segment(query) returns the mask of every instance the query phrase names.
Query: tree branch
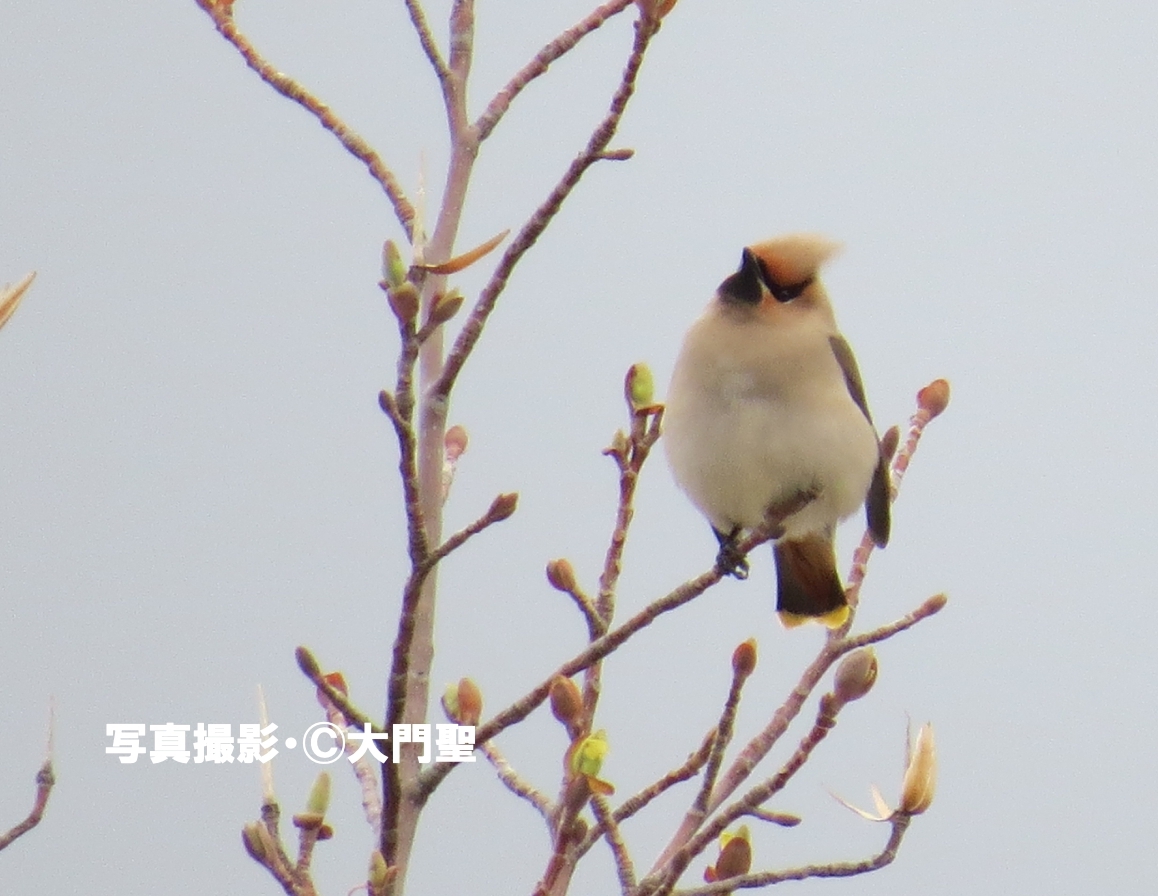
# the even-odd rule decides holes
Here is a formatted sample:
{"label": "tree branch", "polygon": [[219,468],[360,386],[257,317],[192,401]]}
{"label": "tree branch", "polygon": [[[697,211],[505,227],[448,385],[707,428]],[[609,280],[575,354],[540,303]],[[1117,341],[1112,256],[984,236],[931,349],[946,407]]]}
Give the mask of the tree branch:
{"label": "tree branch", "polygon": [[858,862],[833,863],[820,865],[808,865],[782,871],[761,872],[734,877],[704,886],[673,891],[672,896],[724,896],[736,889],[768,886],[790,880],[802,880],[814,877],[843,877],[859,875],[877,870],[891,863],[895,858],[911,820],[910,816],[899,814],[892,818],[890,836],[884,848],[874,856]]}
{"label": "tree branch", "polygon": [[604,22],[633,4],[636,0],[609,0],[572,27],[544,46],[492,99],[484,112],[475,123],[479,142],[485,140],[504,115],[513,101],[529,83],[546,72],[551,64],[576,46],[583,37],[600,27]]}
{"label": "tree branch", "polygon": [[659,29],[659,19],[644,15],[635,24],[635,41],[607,115],[593,133],[586,147],[576,158],[548,197],[527,222],[505,252],[490,280],[482,291],[468,319],[457,337],[440,376],[432,389],[432,394],[445,398],[450,392],[467,358],[481,334],[486,322],[515,267],[549,224],[588,168],[598,161],[614,136],[627,105],[634,92],[636,80],[648,45]]}
{"label": "tree branch", "polygon": [[415,210],[405,196],[393,173],[365,140],[350,129],[333,111],[293,79],[278,71],[262,57],[234,23],[229,7],[213,0],[195,0],[211,18],[218,32],[239,51],[248,66],[276,91],[305,109],[339,140],[348,152],[361,161],[386,194],[408,239],[413,240]]}

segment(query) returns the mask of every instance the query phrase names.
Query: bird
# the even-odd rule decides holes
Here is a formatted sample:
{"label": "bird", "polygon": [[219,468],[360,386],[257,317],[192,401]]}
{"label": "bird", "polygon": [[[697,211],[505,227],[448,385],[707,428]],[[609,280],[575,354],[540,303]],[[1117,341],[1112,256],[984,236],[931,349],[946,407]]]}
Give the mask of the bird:
{"label": "bird", "polygon": [[836,565],[834,534],[836,524],[864,507],[871,539],[883,548],[890,535],[890,478],[853,352],[839,330],[827,292],[818,277],[819,268],[837,252],[840,245],[818,234],[800,233],[777,237],[743,248],[739,269],[723,280],[706,309],[687,332],[676,360],[665,404],[662,441],[674,479],[709,522],[720,545],[716,567],[723,573],[746,578],[749,564],[735,549],[741,534],[762,524],[776,508],[795,507],[782,521],[773,545],[777,582],[777,613],[787,628],[815,619],[832,630],[844,624],[849,614],[847,598]]}

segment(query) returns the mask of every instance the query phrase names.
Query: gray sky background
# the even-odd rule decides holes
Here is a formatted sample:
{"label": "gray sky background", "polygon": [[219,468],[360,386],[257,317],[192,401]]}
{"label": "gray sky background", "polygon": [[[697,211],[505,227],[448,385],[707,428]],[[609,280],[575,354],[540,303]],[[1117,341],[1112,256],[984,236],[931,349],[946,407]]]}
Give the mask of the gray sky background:
{"label": "gray sky background", "polygon": [[[1147,3],[681,1],[654,45],[616,145],[635,148],[635,160],[596,166],[512,281],[456,394],[451,417],[472,435],[446,515],[451,529],[474,519],[501,490],[521,493],[520,513],[460,551],[443,569],[435,683],[473,675],[492,711],[516,698],[583,645],[584,625],[541,574],[547,559],[566,555],[593,584],[615,509],[615,470],[600,452],[623,421],[619,389],[627,365],[645,359],[665,385],[682,333],[750,242],[792,229],[822,230],[847,244],[826,278],[881,426],[907,420],[917,388],[941,375],[954,383],[952,408],[929,429],[895,510],[894,542],[873,560],[859,625],[889,622],[939,590],[951,596],[944,613],[882,646],[879,687],[853,707],[775,807],[805,815],[800,828],[756,830],[756,867],[859,858],[877,851],[887,832],[842,809],[827,792],[867,805],[870,782],[897,796],[906,718],[935,723],[942,767],[937,801],[913,826],[895,866],[855,880],[793,886],[850,893],[1153,893],[1156,819],[1153,544],[1158,104],[1157,8]],[[256,79],[193,3],[4,1],[0,23],[0,283],[40,275],[0,339],[0,725],[0,827],[28,812],[51,694],[56,697],[58,786],[42,826],[0,855],[0,892],[275,893],[276,883],[243,853],[238,830],[259,811],[256,768],[122,764],[104,754],[106,722],[256,722],[255,685],[262,682],[280,735],[298,735],[321,715],[291,653],[300,642],[346,674],[361,705],[379,714],[404,556],[393,437],[375,395],[391,382],[397,337],[377,284],[381,241],[401,233],[379,188],[327,132]],[[740,737],[757,731],[821,641],[819,628],[783,632],[773,614],[771,558],[761,552],[748,583],[726,582],[684,611],[664,618],[608,663],[599,720],[613,743],[604,774],[626,796],[682,760],[717,716],[735,644],[756,636],[762,657],[742,710]],[[412,194],[424,169],[432,214],[440,191],[446,143],[436,88],[399,3],[238,0],[238,22],[274,64],[308,85],[379,149]],[[524,94],[484,148],[459,239],[464,248],[525,220],[601,117],[631,39],[628,15],[593,36]],[[426,816],[412,871],[412,893],[529,893],[548,855],[540,821],[480,764],[456,770]],[[711,563],[714,541],[657,456],[645,471],[619,604],[624,617]],[[479,2],[474,111],[547,39],[583,16],[593,2]],[[342,894],[362,880],[370,842],[351,775],[336,776],[333,841],[319,847],[314,863],[323,893]],[[540,712],[500,741],[518,769],[553,792],[565,743],[558,724]],[[623,831],[641,865],[661,849],[692,793],[684,787]],[[316,768],[295,751],[274,763],[285,812],[299,810]],[[600,846],[574,884],[577,895],[612,892],[612,865]],[[472,298],[490,268],[457,279]],[[845,558],[859,536],[859,524],[841,532]],[[446,3],[430,4],[441,38]]]}

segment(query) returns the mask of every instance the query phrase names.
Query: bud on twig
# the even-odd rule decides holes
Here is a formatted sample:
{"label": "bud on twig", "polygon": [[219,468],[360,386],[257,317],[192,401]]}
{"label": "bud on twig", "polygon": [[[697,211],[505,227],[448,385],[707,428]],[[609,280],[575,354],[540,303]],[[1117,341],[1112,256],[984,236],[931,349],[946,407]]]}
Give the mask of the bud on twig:
{"label": "bud on twig", "polygon": [[461,308],[464,302],[464,297],[457,288],[453,288],[445,294],[436,296],[429,314],[428,323],[436,325],[444,324],[455,316]]}
{"label": "bud on twig", "polygon": [[551,710],[556,719],[569,728],[580,719],[583,708],[583,699],[579,689],[572,679],[562,676],[556,676],[551,682],[549,693]]}
{"label": "bud on twig", "polygon": [[321,676],[321,672],[320,667],[310,650],[304,646],[299,646],[295,651],[295,658],[302,672],[311,680]]}
{"label": "bud on twig", "polygon": [[307,800],[307,812],[323,816],[327,812],[331,796],[331,779],[328,772],[320,772],[316,779]]}
{"label": "bud on twig", "polygon": [[263,865],[268,865],[270,861],[267,841],[269,837],[264,825],[258,822],[252,822],[243,826],[243,843],[251,858]]}
{"label": "bud on twig", "polygon": [[388,302],[393,313],[401,324],[408,325],[416,319],[419,308],[419,293],[417,287],[412,283],[407,281],[396,287],[390,287],[386,289]]}
{"label": "bud on twig", "polygon": [[456,424],[447,430],[444,437],[444,449],[447,462],[454,463],[464,454],[468,446],[468,435],[466,429],[461,425]]}
{"label": "bud on twig", "polygon": [[391,240],[386,240],[383,249],[383,279],[389,288],[396,289],[402,285],[408,279],[408,269],[396,244]]}
{"label": "bud on twig", "polygon": [[754,638],[750,638],[738,646],[734,651],[732,657],[733,672],[736,677],[743,678],[750,676],[756,667],[757,659],[757,643]]}
{"label": "bud on twig", "polygon": [[614,787],[598,777],[609,747],[605,730],[601,729],[574,744],[569,752],[570,759],[569,763],[572,773],[585,779],[592,792],[607,795],[614,793]]}
{"label": "bud on twig", "polygon": [[950,387],[948,381],[944,379],[936,379],[918,392],[917,400],[918,406],[929,414],[930,419],[935,418],[945,410],[950,400]]}
{"label": "bud on twig", "polygon": [[458,716],[457,721],[461,724],[465,725],[478,726],[481,716],[483,702],[481,691],[475,682],[469,678],[463,678],[459,681],[457,690]]}
{"label": "bud on twig", "polygon": [[834,690],[835,697],[843,704],[859,699],[867,694],[875,683],[878,671],[878,662],[872,647],[865,647],[852,652],[842,660],[835,673]]}
{"label": "bud on twig", "polygon": [[546,569],[546,576],[551,586],[557,590],[566,593],[572,593],[576,591],[578,586],[573,566],[567,559],[561,558],[548,562]]}
{"label": "bud on twig", "polygon": [[367,882],[371,896],[382,896],[386,891],[389,885],[396,875],[398,869],[389,867],[380,850],[373,850],[370,858]]}
{"label": "bud on twig", "polygon": [[742,825],[735,833],[724,832],[720,837],[720,850],[715,865],[705,869],[704,878],[709,882],[725,880],[745,874],[751,869],[752,853],[749,831],[747,825]]}
{"label": "bud on twig", "polygon": [[654,402],[654,378],[648,366],[643,363],[635,363],[629,369],[625,378],[625,394],[629,407],[634,411],[639,411],[648,407]]}
{"label": "bud on twig", "polygon": [[921,814],[929,808],[934,797],[937,771],[936,754],[932,725],[927,723],[918,732],[916,744],[912,747],[906,771],[903,779],[901,796],[898,811],[908,815]]}
{"label": "bud on twig", "polygon": [[518,501],[518,493],[505,493],[497,496],[492,503],[487,515],[493,521],[501,521],[506,519],[513,515],[516,510]]}
{"label": "bud on twig", "polygon": [[448,685],[443,694],[442,703],[444,710],[449,718],[459,724],[477,726],[481,717],[482,705],[482,698],[481,691],[471,678],[462,678],[458,682]]}

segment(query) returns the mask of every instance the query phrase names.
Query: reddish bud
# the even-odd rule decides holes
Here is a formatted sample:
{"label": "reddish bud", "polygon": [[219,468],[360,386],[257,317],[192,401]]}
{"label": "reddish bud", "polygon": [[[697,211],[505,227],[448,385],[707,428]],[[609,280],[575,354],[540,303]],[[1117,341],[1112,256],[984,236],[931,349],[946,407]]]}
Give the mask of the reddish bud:
{"label": "reddish bud", "polygon": [[934,418],[941,414],[949,404],[950,396],[950,387],[948,381],[944,379],[936,379],[918,392],[917,400],[918,406],[929,414],[930,419]]}
{"label": "reddish bud", "polygon": [[456,720],[459,724],[477,726],[481,717],[482,707],[482,697],[480,688],[469,678],[462,678],[459,682],[457,688],[457,700],[458,714]]}
{"label": "reddish bud", "polygon": [[501,521],[506,519],[513,515],[517,507],[518,497],[518,493],[504,493],[496,497],[488,511],[488,517],[495,521]]}
{"label": "reddish bud", "polygon": [[571,563],[567,559],[561,558],[548,562],[546,569],[546,576],[552,587],[559,591],[566,593],[574,593],[578,587],[574,569]]}
{"label": "reddish bud", "polygon": [[453,464],[466,451],[468,444],[468,435],[466,429],[460,425],[454,425],[447,430],[444,437],[444,448],[447,460]]}
{"label": "reddish bud", "polygon": [[552,712],[556,719],[569,727],[578,721],[583,709],[583,699],[579,689],[572,679],[562,676],[556,676],[551,683],[549,693],[550,703]]}
{"label": "reddish bud", "polygon": [[756,669],[757,659],[757,643],[754,638],[750,638],[738,646],[734,651],[732,657],[732,665],[734,676],[741,678],[747,678]]}

